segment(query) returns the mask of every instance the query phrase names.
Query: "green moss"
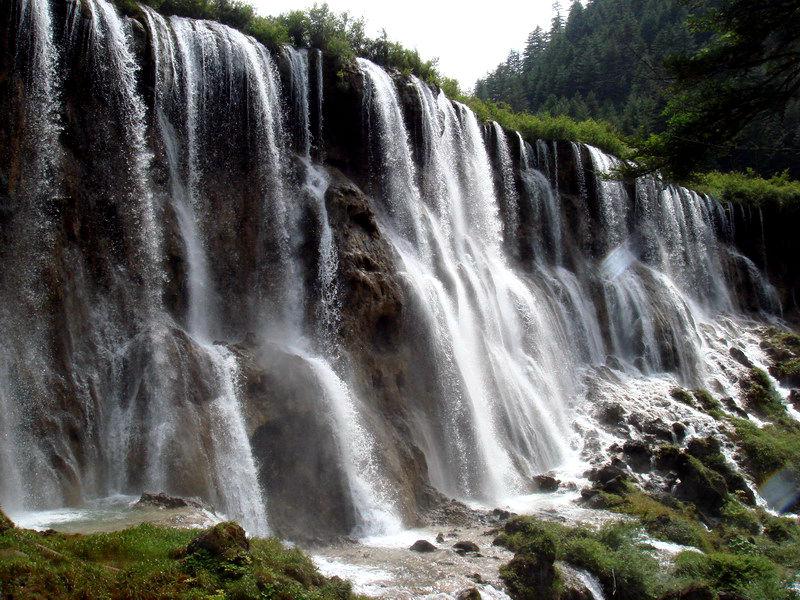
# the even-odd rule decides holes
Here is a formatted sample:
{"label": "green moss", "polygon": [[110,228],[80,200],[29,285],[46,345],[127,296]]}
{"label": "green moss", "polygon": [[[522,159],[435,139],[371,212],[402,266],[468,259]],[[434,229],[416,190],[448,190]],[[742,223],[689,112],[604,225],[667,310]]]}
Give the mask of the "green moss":
{"label": "green moss", "polygon": [[795,379],[800,378],[800,359],[795,358],[780,362],[775,367],[775,377],[780,380],[787,379]]}
{"label": "green moss", "polygon": [[748,406],[755,412],[763,417],[773,420],[780,420],[786,418],[786,409],[781,397],[772,384],[768,374],[762,370],[757,368],[752,368],[749,373],[748,377],[742,384],[745,400]]}
{"label": "green moss", "polygon": [[750,421],[742,419],[731,419],[735,430],[734,438],[743,454],[745,466],[757,483],[761,484],[774,473],[779,470],[787,468],[800,472],[800,423],[789,419],[784,419],[776,423],[760,428]]}
{"label": "green moss", "polygon": [[711,393],[704,389],[697,389],[692,392],[697,401],[700,405],[707,413],[719,419],[722,414],[722,404],[712,396]]}
{"label": "green moss", "polygon": [[29,598],[43,597],[73,598],[231,598],[302,598],[310,600],[346,599],[354,597],[347,583],[322,577],[308,557],[297,550],[285,548],[278,540],[252,540],[250,550],[229,557],[215,556],[206,551],[187,552],[186,548],[199,532],[146,525],[142,525],[119,532],[84,535],[43,534],[27,530],[13,529],[0,533],[0,597]]}
{"label": "green moss", "polygon": [[683,388],[675,387],[670,392],[671,397],[678,401],[691,407],[696,407],[696,403],[692,394]]}

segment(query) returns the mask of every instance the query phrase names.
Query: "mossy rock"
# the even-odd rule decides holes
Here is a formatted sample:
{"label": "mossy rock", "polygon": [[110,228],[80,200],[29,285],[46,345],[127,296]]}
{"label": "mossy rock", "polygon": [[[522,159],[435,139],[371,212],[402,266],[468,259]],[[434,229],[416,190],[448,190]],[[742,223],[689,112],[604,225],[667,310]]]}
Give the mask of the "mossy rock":
{"label": "mossy rock", "polygon": [[500,576],[507,588],[510,596],[516,600],[557,600],[559,596],[558,578],[554,563],[554,557],[523,552],[515,555],[511,561],[500,568]]}
{"label": "mossy rock", "polygon": [[660,469],[674,471],[680,479],[680,483],[676,488],[676,496],[692,503],[700,509],[717,515],[728,497],[728,488],[724,477],[715,471],[707,467],[698,459],[671,445],[665,445],[660,448],[657,454],[656,463]]}
{"label": "mossy rock", "polygon": [[189,543],[186,549],[186,555],[196,554],[200,552],[206,552],[211,556],[235,562],[240,560],[250,551],[250,543],[243,528],[235,522],[225,522],[218,524],[201,534]]}
{"label": "mossy rock", "polygon": [[786,409],[779,394],[772,384],[767,373],[762,370],[757,368],[750,369],[749,377],[741,383],[748,407],[761,416],[773,420],[780,420],[786,416]]}

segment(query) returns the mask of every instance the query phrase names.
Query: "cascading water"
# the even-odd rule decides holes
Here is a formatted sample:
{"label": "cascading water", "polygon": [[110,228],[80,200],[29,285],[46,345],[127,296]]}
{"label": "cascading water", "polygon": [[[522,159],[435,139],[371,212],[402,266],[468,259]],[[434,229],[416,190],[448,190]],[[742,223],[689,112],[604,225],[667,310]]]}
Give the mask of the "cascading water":
{"label": "cascading water", "polygon": [[[452,494],[489,500],[524,490],[524,477],[556,464],[567,451],[557,432],[563,425],[563,401],[545,402],[545,398],[564,398],[568,388],[547,369],[560,354],[554,342],[563,334],[549,325],[555,322],[536,299],[536,293],[506,265],[501,246],[502,234],[489,159],[476,119],[465,107],[451,103],[443,94],[435,99],[430,88],[413,79],[421,103],[427,155],[421,180],[425,182],[443,182],[431,190],[439,196],[422,197],[394,82],[383,70],[365,60],[358,61],[368,85],[365,110],[369,112],[377,155],[377,176],[383,180],[382,198],[386,203],[385,233],[403,263],[403,274],[413,290],[434,344],[434,357],[444,400],[439,431],[431,433],[427,456],[435,484]],[[443,134],[432,137],[435,126],[429,119],[441,112],[444,117]]]}
{"label": "cascading water", "polygon": [[[168,17],[143,8],[145,35],[106,0],[68,2],[59,26],[51,2],[17,0],[16,53],[11,73],[20,97],[9,100],[15,167],[6,171],[10,216],[2,215],[0,331],[7,342],[0,352],[0,502],[12,511],[78,504],[104,495],[162,491],[202,498],[257,533],[280,530],[280,518],[274,520],[271,494],[281,495],[264,482],[295,477],[294,462],[305,458],[307,488],[274,513],[302,515],[311,496],[339,493],[345,498],[326,514],[353,513],[340,519],[357,535],[398,530],[402,516],[417,514],[407,482],[431,483],[440,491],[465,500],[494,504],[529,491],[532,475],[561,468],[603,435],[594,411],[603,402],[666,394],[673,385],[713,387],[732,396],[737,369],[722,339],[735,337],[741,309],[731,272],[753,288],[759,310],[776,311],[775,293],[752,262],[732,247],[731,216],[716,201],[650,176],[628,184],[606,178],[619,162],[594,147],[523,139],[496,124],[484,129],[469,109],[413,77],[401,80],[369,61],[357,61],[368,165],[357,165],[357,147],[341,148],[347,108],[323,105],[323,89],[338,93],[317,50],[280,49],[275,56],[252,38],[218,23]],[[372,199],[354,198],[352,180],[371,183]],[[344,301],[349,297],[375,299],[374,315]],[[395,330],[390,323],[395,299],[403,314]],[[278,456],[287,439],[298,457]],[[375,331],[359,331],[359,324],[373,322]]]}

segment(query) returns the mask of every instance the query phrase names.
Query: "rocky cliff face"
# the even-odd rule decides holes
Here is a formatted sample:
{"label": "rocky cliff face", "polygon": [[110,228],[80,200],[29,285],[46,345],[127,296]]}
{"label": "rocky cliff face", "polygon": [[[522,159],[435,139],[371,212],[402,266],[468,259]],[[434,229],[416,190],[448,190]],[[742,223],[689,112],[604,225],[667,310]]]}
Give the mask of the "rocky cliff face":
{"label": "rocky cliff face", "polygon": [[611,402],[630,408],[642,399],[635,382],[646,382],[669,432],[678,411],[667,392],[677,383],[728,394],[745,368],[728,356],[729,345],[746,347],[733,326],[792,308],[797,275],[787,261],[786,221],[769,213],[760,224],[732,208],[653,179],[618,183],[600,177],[616,160],[582,145],[532,140],[477,121],[470,111],[420,82],[361,61],[342,71],[319,53],[287,48],[274,53],[223,25],[171,18],[143,9],[140,19],[125,19],[105,0],[5,2],[0,18],[0,227],[0,329],[6,342],[0,356],[0,503],[17,510],[80,503],[94,496],[150,490],[201,497],[258,532],[269,530],[294,538],[380,531],[420,521],[442,494],[489,503],[530,490],[533,475],[590,456],[607,438],[602,421]]}

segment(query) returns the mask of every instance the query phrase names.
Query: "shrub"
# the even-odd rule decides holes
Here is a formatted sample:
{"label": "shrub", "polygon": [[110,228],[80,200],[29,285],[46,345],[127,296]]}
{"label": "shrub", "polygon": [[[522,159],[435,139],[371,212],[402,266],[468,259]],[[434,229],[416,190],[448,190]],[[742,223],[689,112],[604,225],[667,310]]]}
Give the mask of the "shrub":
{"label": "shrub", "polygon": [[706,193],[725,202],[730,202],[750,204],[761,204],[769,202],[776,202],[780,204],[800,204],[800,182],[790,179],[788,173],[783,174],[766,179],[756,175],[753,171],[724,173],[714,172],[695,175],[689,183],[699,191]]}

